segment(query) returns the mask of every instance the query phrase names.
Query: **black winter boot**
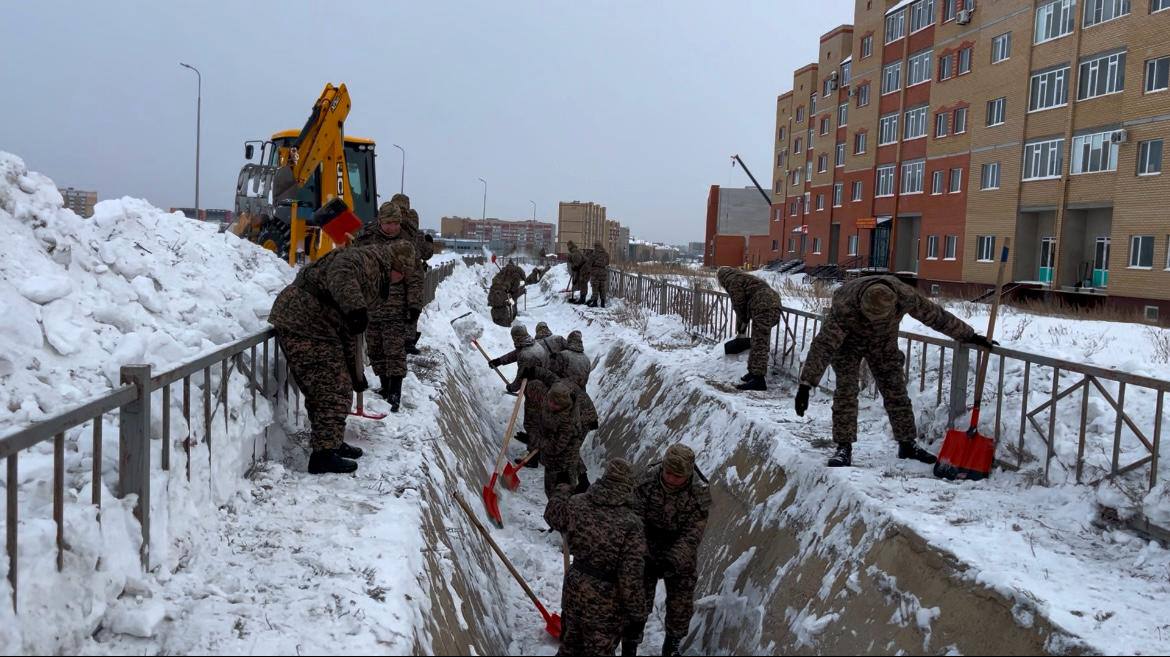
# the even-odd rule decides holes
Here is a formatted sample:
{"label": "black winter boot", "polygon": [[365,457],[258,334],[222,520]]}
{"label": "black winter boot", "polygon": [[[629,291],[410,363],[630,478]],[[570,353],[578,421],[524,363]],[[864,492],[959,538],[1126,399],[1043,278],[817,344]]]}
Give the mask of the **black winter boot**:
{"label": "black winter boot", "polygon": [[636,641],[627,639],[623,639],[621,643],[621,657],[637,657],[637,650],[639,643]]}
{"label": "black winter boot", "polygon": [[750,373],[748,373],[741,377],[741,381],[746,382],[750,380],[752,376]]}
{"label": "black winter boot", "polygon": [[933,464],[937,461],[936,457],[918,446],[914,440],[899,442],[898,459],[913,459],[928,464]]}
{"label": "black winter boot", "polygon": [[513,436],[513,440],[526,445],[528,444],[529,440],[528,434],[524,431],[517,431]]}
{"label": "black winter boot", "polygon": [[406,344],[405,349],[405,353],[409,355],[418,355],[421,353],[413,342]]}
{"label": "black winter boot", "polygon": [[665,637],[661,654],[664,657],[672,657],[680,654],[679,649],[680,644],[683,637],[674,636],[668,633]]}
{"label": "black winter boot", "polygon": [[603,296],[600,299],[600,304],[599,304],[601,308],[605,308],[606,306],[606,298],[607,297]]}
{"label": "black winter boot", "polygon": [[344,442],[342,442],[340,447],[336,451],[339,456],[346,459],[357,459],[363,456],[364,453],[362,449]]}
{"label": "black winter boot", "polygon": [[749,374],[747,379],[743,383],[736,385],[737,389],[745,391],[766,391],[767,387],[765,377],[761,375],[753,375]]}
{"label": "black winter boot", "polygon": [[591,299],[584,304],[588,307],[593,308],[597,307],[598,304],[596,299]]}
{"label": "black winter boot", "polygon": [[587,492],[591,484],[591,483],[586,475],[582,475],[578,477],[578,481],[576,489],[574,490],[574,494],[579,494]]}
{"label": "black winter boot", "polygon": [[851,467],[852,444],[848,443],[839,443],[833,456],[828,460],[827,467]]}
{"label": "black winter boot", "polygon": [[389,394],[385,397],[391,406],[391,412],[398,413],[400,408],[402,384],[404,376],[390,376],[390,387]]}
{"label": "black winter boot", "polygon": [[352,473],[358,468],[356,461],[345,459],[338,455],[337,450],[331,449],[315,450],[311,453],[308,464],[308,473],[313,474],[336,473]]}

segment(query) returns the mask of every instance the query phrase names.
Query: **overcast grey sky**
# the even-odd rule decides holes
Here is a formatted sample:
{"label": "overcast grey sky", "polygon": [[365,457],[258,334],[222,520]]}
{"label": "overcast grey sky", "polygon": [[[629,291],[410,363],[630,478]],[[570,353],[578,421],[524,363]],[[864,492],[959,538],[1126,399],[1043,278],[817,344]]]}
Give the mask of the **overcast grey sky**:
{"label": "overcast grey sky", "polygon": [[384,200],[399,187],[399,143],[407,150],[406,188],[426,227],[437,227],[441,215],[480,216],[483,176],[488,182],[487,214],[507,218],[531,217],[530,199],[536,201],[539,218],[554,221],[559,200],[592,200],[608,206],[609,216],[629,225],[634,236],[676,243],[701,240],[708,185],[750,185],[741,171],[730,169],[728,155],[739,152],[765,187],[769,184],[775,97],[790,87],[792,70],[816,59],[819,35],[850,19],[853,5],[849,0],[717,2],[302,2],[59,2],[46,0],[5,3],[0,28],[0,86],[7,96],[0,106],[0,149],[14,152],[61,185],[98,190],[100,198],[136,195],[164,207],[193,205],[195,75],[177,64],[181,59],[200,68],[203,76],[202,207],[231,208],[244,141],[302,125],[325,82],[346,83],[354,102],[345,131],[378,140],[378,182]]}

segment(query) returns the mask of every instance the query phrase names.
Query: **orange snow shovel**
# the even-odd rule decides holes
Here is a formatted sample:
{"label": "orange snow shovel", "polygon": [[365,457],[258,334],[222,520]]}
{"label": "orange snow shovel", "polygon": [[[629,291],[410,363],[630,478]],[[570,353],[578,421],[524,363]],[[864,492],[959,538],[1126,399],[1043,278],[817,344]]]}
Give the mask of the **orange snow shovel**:
{"label": "orange snow shovel", "polygon": [[532,459],[539,453],[539,449],[533,449],[519,461],[515,464],[509,463],[506,464],[503,472],[503,481],[506,488],[510,491],[516,491],[519,487],[521,483],[517,473],[526,466],[528,462]]}
{"label": "orange snow shovel", "polygon": [[[995,446],[994,439],[978,433],[978,425],[988,365],[992,354],[988,351],[982,355],[977,372],[974,404],[972,409],[969,427],[965,430],[953,428],[948,431],[933,471],[937,477],[953,480],[979,480],[989,476],[994,462]],[[1003,277],[1008,255],[1010,238],[1005,238],[998,269],[995,295],[986,336],[990,342],[993,336],[998,309],[1001,300]]]}
{"label": "orange snow shovel", "polygon": [[[375,420],[381,420],[385,418],[387,414],[364,410],[364,392],[356,392],[356,409],[350,412],[350,415]],[[355,376],[363,374],[364,368],[364,356],[365,352],[364,341],[364,333],[357,336],[355,359]]]}
{"label": "orange snow shovel", "polygon": [[493,473],[489,481],[483,488],[483,499],[488,515],[497,527],[503,528],[502,516],[498,504],[498,498],[494,489],[503,467],[506,457],[507,448],[512,438],[516,420],[520,410],[526,385],[526,380],[521,380],[519,392],[507,425],[502,447]]}
{"label": "orange snow shovel", "polygon": [[497,544],[492,538],[486,527],[482,525],[460,493],[456,491],[453,496],[456,501],[493,550],[535,605],[542,616],[546,624],[545,628],[549,635],[556,639],[560,639],[562,629],[561,618],[557,613],[549,613]]}

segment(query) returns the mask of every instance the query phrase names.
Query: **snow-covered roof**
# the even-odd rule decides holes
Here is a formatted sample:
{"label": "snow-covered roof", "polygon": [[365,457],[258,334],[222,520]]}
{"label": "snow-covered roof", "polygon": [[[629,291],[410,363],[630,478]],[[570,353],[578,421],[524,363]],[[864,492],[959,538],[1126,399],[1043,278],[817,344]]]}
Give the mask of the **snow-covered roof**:
{"label": "snow-covered roof", "polygon": [[885,14],[887,16],[900,10],[918,0],[900,0],[899,2],[887,10]]}

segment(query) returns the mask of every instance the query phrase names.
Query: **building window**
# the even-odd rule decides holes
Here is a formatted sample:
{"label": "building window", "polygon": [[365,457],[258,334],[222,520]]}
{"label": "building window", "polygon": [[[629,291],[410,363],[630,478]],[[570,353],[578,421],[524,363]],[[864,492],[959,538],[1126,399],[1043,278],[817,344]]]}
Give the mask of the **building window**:
{"label": "building window", "polygon": [[778,240],[772,240],[771,245],[771,251],[776,252],[778,249]]}
{"label": "building window", "polygon": [[901,194],[914,194],[923,192],[925,164],[925,159],[903,163],[902,168]]}
{"label": "building window", "polygon": [[904,139],[908,140],[925,137],[927,133],[928,115],[926,106],[907,110],[905,118],[905,130]]}
{"label": "building window", "polygon": [[812,128],[807,129],[807,146],[808,150],[812,150],[814,147],[814,136]]}
{"label": "building window", "polygon": [[854,145],[854,155],[866,153],[867,141],[867,133],[863,132],[859,132],[855,134]]}
{"label": "building window", "polygon": [[852,256],[857,256],[859,249],[859,237],[856,235],[849,235],[847,241],[847,248],[848,252],[847,255]]}
{"label": "building window", "polygon": [[806,174],[805,176],[807,180],[811,181],[813,174],[813,161],[809,160],[806,167]]}
{"label": "building window", "polygon": [[834,80],[832,77],[828,77],[823,81],[822,90],[822,96],[828,97],[831,93],[834,88]]}
{"label": "building window", "polygon": [[1151,268],[1153,261],[1153,248],[1154,236],[1131,236],[1131,250],[1129,262],[1129,267],[1134,268]]}
{"label": "building window", "polygon": [[817,165],[817,169],[818,173],[823,173],[827,171],[828,158],[827,154],[822,154],[818,156]]}
{"label": "building window", "polygon": [[810,95],[809,108],[810,123],[812,119],[812,116],[816,113],[817,109],[817,95],[814,93]]}
{"label": "building window", "polygon": [[980,190],[989,190],[998,189],[1000,184],[1000,164],[997,160],[997,162],[984,163],[981,167],[980,186]]}
{"label": "building window", "polygon": [[838,105],[837,120],[837,124],[838,128],[847,126],[848,117],[848,103],[842,103]]}
{"label": "building window", "polygon": [[961,193],[962,185],[963,168],[950,168],[949,193]]}
{"label": "building window", "polygon": [[907,86],[912,86],[921,83],[929,81],[932,71],[931,58],[933,53],[929,50],[913,54],[908,58],[907,65]]}
{"label": "building window", "polygon": [[1034,43],[1038,44],[1070,34],[1074,28],[1075,0],[1055,0],[1037,8],[1035,15],[1035,34]]}
{"label": "building window", "polygon": [[1123,91],[1126,53],[1120,52],[1081,61],[1078,79],[1078,101]]}
{"label": "building window", "polygon": [[1147,93],[1166,90],[1170,85],[1170,57],[1163,57],[1146,61],[1144,91]]}
{"label": "building window", "polygon": [[893,164],[877,166],[876,174],[875,197],[882,197],[893,196],[894,190],[894,181],[895,173]]}
{"label": "building window", "polygon": [[991,63],[994,64],[1010,58],[1011,50],[1011,32],[995,36],[992,41],[991,58]]}
{"label": "building window", "polygon": [[833,190],[833,207],[841,207],[843,202],[843,183],[835,183]]}
{"label": "building window", "polygon": [[863,107],[868,105],[870,101],[870,85],[867,83],[858,87],[857,94],[857,107]]}
{"label": "building window", "polygon": [[1105,22],[1130,14],[1130,0],[1086,0],[1084,10],[1083,26],[1087,28]]}
{"label": "building window", "polygon": [[1001,125],[1005,122],[1006,104],[1006,97],[1001,97],[987,102],[986,121],[986,127]]}
{"label": "building window", "polygon": [[883,67],[882,73],[881,94],[886,94],[895,92],[899,90],[901,86],[900,80],[901,68],[901,62],[899,61]]}
{"label": "building window", "polygon": [[818,237],[813,237],[813,254],[821,254],[821,246],[822,240]]}
{"label": "building window", "polygon": [[1138,168],[1137,175],[1153,175],[1160,174],[1162,170],[1162,163],[1163,139],[1154,139],[1156,140],[1143,141],[1139,143]]}
{"label": "building window", "polygon": [[938,138],[946,137],[949,132],[949,124],[950,112],[940,112],[935,115],[935,137]]}
{"label": "building window", "polygon": [[957,14],[957,0],[943,0],[943,22],[947,22],[956,18]]}
{"label": "building window", "polygon": [[820,135],[827,135],[829,131],[830,127],[830,120],[827,116],[821,118],[820,123]]}
{"label": "building window", "polygon": [[795,252],[795,239],[790,237],[788,240],[788,252],[791,253]]}
{"label": "building window", "polygon": [[803,106],[798,106],[796,112],[796,116],[795,121],[798,123],[803,122],[804,110]]}
{"label": "building window", "polygon": [[994,262],[994,254],[995,236],[977,236],[976,260],[982,262]]}
{"label": "building window", "polygon": [[799,136],[794,143],[793,152],[799,154],[802,152],[802,140]]}
{"label": "building window", "polygon": [[894,113],[879,118],[879,146],[896,143],[898,138],[898,113]]}
{"label": "building window", "polygon": [[1150,13],[1154,13],[1163,10],[1170,9],[1170,0],[1151,0],[1151,6]]}
{"label": "building window", "polygon": [[953,235],[948,235],[945,237],[944,248],[944,260],[955,260],[957,256],[957,236]]}
{"label": "building window", "polygon": [[823,211],[825,207],[824,194],[818,194],[816,198],[816,211]]}
{"label": "building window", "polygon": [[953,56],[948,54],[939,58],[938,63],[938,79],[941,81],[948,79],[953,75]]}
{"label": "building window", "polygon": [[803,197],[804,201],[804,214],[808,214],[811,210],[811,192],[805,192]]}
{"label": "building window", "polygon": [[1029,112],[1067,105],[1068,89],[1067,83],[1069,71],[1068,66],[1031,75],[1030,85]]}
{"label": "building window", "polygon": [[776,157],[776,162],[775,166],[779,168],[782,164],[782,154],[777,152]]}
{"label": "building window", "polygon": [[958,51],[957,75],[962,75],[970,72],[972,59],[973,49],[971,46]]}
{"label": "building window", "polygon": [[[873,38],[871,34],[866,36],[861,39],[861,58],[867,58],[872,56],[873,44]],[[1170,0],[1166,1],[1170,2]]]}
{"label": "building window", "polygon": [[847,61],[842,63],[840,68],[841,72],[841,84],[845,86],[849,85],[851,81],[851,61]]}
{"label": "building window", "polygon": [[890,15],[885,18],[885,43],[889,44],[903,37],[905,30],[905,10],[900,10],[895,13]]}
{"label": "building window", "polygon": [[1056,139],[1029,143],[1025,144],[1022,180],[1037,180],[1059,178],[1061,174],[1063,153],[1062,140]]}
{"label": "building window", "polygon": [[799,204],[797,200],[794,200],[790,205],[790,216],[797,216],[799,208]]}
{"label": "building window", "polygon": [[961,134],[966,132],[967,126],[967,120],[968,108],[958,108],[954,110],[953,125],[953,130],[954,134]]}
{"label": "building window", "polygon": [[938,237],[934,235],[927,236],[926,249],[926,259],[931,260],[938,260]]}
{"label": "building window", "polygon": [[845,164],[846,156],[845,143],[837,143],[835,149],[835,167],[843,167]]}
{"label": "building window", "polygon": [[781,179],[776,179],[774,185],[774,194],[778,195],[781,194],[783,184]]}
{"label": "building window", "polygon": [[863,185],[861,181],[854,181],[852,184],[852,201],[861,201],[863,192]]}
{"label": "building window", "polygon": [[932,173],[932,195],[938,195],[944,193],[944,171],[940,170],[937,170]]}
{"label": "building window", "polygon": [[786,129],[785,127],[781,127],[779,131],[778,140],[778,141],[783,142],[785,141],[786,133]]}
{"label": "building window", "polygon": [[1109,171],[1116,171],[1119,145],[1111,140],[1116,131],[1111,131],[1075,136],[1072,140],[1070,173],[1075,174]]}
{"label": "building window", "polygon": [[911,33],[915,32],[933,24],[934,22],[935,4],[935,0],[920,0],[909,7],[910,18],[910,29]]}

